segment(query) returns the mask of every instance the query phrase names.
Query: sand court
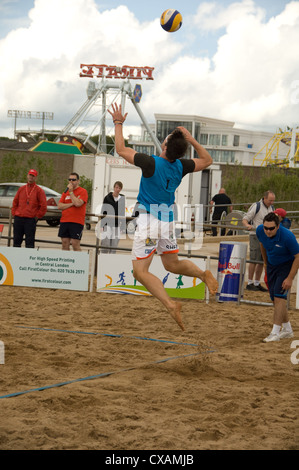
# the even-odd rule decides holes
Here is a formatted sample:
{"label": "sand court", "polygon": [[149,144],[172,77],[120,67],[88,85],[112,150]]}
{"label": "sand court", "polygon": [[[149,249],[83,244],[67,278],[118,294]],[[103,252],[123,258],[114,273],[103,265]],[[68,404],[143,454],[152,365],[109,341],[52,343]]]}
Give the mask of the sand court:
{"label": "sand court", "polygon": [[[1,339],[5,346],[5,364],[1,365],[0,396],[29,391],[18,395],[0,399],[0,446],[1,450],[18,449],[155,450],[254,449],[299,449],[298,400],[299,368],[291,362],[291,340],[282,340],[277,343],[263,344],[262,340],[268,332],[272,319],[272,308],[231,302],[217,303],[212,297],[209,302],[182,299],[182,313],[185,329],[183,333],[156,299],[135,296],[74,292],[59,290],[1,286]],[[295,308],[295,296],[291,296],[290,317],[296,337],[299,330],[298,312]],[[254,292],[254,300],[268,301],[267,294]]]}

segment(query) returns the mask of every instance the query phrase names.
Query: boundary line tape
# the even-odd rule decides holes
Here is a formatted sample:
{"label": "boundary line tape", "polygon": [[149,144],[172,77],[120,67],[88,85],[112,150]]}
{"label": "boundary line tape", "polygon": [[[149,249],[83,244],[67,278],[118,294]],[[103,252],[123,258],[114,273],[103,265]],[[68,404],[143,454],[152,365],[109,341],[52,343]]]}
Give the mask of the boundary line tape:
{"label": "boundary line tape", "polygon": [[164,343],[168,343],[178,345],[183,345],[197,347],[201,345],[191,343],[179,342],[167,340],[162,340],[148,337],[132,336],[127,336],[119,334],[112,334],[97,332],[88,332],[72,330],[55,329],[49,328],[36,327],[16,326],[17,328],[37,330],[56,332],[68,333],[77,334],[106,336],[107,337],[112,337],[132,339],[159,342]]}
{"label": "boundary line tape", "polygon": [[39,391],[43,391],[49,389],[64,386],[71,384],[105,377],[118,373],[130,371],[143,367],[150,365],[158,364],[167,362],[171,360],[195,356],[202,354],[212,353],[216,351],[212,350],[211,351],[207,351],[203,353],[202,352],[185,355],[178,356],[161,359],[157,361],[151,362],[134,367],[127,368],[116,371],[98,374],[97,375],[89,376],[59,383],[27,390],[8,394],[6,395],[0,396],[0,399],[9,398],[18,396]]}

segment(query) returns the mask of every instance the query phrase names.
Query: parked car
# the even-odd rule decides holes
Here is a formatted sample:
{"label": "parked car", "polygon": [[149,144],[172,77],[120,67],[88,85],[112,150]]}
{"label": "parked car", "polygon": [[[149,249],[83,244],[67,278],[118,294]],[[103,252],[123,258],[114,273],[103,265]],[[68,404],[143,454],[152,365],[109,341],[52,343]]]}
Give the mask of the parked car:
{"label": "parked car", "polygon": [[[61,214],[61,210],[59,210],[57,206],[61,196],[61,194],[45,186],[39,185],[45,192],[47,200],[47,211],[45,215],[41,220],[46,220],[49,226],[58,226],[60,222]],[[12,206],[14,198],[19,188],[26,183],[0,183],[0,217],[4,218],[8,218],[10,214],[10,209]]]}

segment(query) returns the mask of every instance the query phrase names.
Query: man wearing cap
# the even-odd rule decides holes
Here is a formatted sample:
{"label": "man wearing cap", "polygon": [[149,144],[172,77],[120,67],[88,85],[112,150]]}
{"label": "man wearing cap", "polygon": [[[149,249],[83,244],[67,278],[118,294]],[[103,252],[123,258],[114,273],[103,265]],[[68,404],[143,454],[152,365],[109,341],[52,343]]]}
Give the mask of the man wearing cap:
{"label": "man wearing cap", "polygon": [[279,221],[282,226],[289,229],[291,226],[291,220],[286,217],[287,213],[283,208],[279,208],[275,210],[274,213],[278,215]]}
{"label": "man wearing cap", "polygon": [[27,175],[27,184],[19,188],[14,198],[11,211],[14,218],[14,223],[13,246],[16,247],[21,247],[25,235],[25,248],[34,248],[36,228],[37,220],[42,218],[45,214],[47,210],[47,202],[44,190],[37,185],[36,181],[38,174],[37,170],[31,169]]}
{"label": "man wearing cap", "polygon": [[245,227],[250,233],[249,239],[250,257],[251,262],[249,263],[248,270],[248,283],[246,287],[247,290],[264,292],[268,291],[260,283],[263,270],[263,266],[262,262],[263,260],[260,248],[260,244],[255,232],[256,228],[263,223],[263,218],[269,213],[274,211],[275,194],[271,190],[264,192],[264,197],[256,203],[252,204],[245,216],[243,218],[242,222]]}

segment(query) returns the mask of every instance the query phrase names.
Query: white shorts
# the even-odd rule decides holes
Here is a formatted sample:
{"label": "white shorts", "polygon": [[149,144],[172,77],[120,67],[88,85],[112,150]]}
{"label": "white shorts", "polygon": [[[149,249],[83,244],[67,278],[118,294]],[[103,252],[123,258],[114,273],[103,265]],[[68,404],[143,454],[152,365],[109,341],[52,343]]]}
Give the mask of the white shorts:
{"label": "white shorts", "polygon": [[160,255],[167,253],[178,253],[179,251],[175,235],[175,229],[174,222],[164,222],[159,220],[151,214],[140,214],[138,218],[132,250],[132,259],[135,260],[147,258],[156,252]]}

